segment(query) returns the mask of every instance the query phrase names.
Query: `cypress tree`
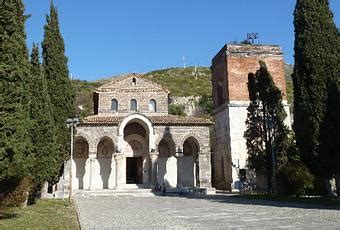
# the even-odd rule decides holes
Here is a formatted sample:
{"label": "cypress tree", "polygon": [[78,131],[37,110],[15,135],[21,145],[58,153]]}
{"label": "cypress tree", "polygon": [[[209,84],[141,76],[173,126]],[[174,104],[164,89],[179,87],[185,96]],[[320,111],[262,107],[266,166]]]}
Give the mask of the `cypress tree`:
{"label": "cypress tree", "polygon": [[[268,183],[268,191],[276,192],[276,189],[272,187],[272,180],[273,160],[275,163],[275,177],[288,161],[287,154],[287,150],[289,145],[289,141],[288,137],[289,131],[284,122],[286,115],[282,103],[282,95],[280,90],[276,87],[272,78],[267,69],[266,64],[260,61],[260,69],[254,74],[248,74],[248,85],[250,104],[248,108],[247,120],[246,121],[247,129],[244,135],[246,142],[248,153],[248,162],[250,167],[256,170],[264,171],[267,175]],[[274,182],[274,187],[277,182]]]}
{"label": "cypress tree", "polygon": [[28,83],[30,75],[30,67],[26,42],[26,36],[24,26],[26,18],[24,14],[24,6],[21,0],[8,0],[4,1],[0,0],[0,5],[0,97],[0,189],[9,189],[13,184],[13,180],[18,181],[30,175],[29,171],[31,164],[30,154],[31,144],[28,131],[30,124],[27,108],[30,103],[29,93],[26,87]]}
{"label": "cypress tree", "polygon": [[31,55],[31,73],[32,77],[30,85],[31,86],[30,90],[31,94],[30,116],[32,121],[32,125],[30,133],[33,145],[33,151],[32,156],[35,161],[31,170],[34,178],[34,182],[37,189],[46,181],[54,181],[58,175],[59,171],[55,157],[57,153],[55,135],[55,129],[51,115],[51,108],[49,96],[47,89],[47,82],[45,77],[42,73],[42,69],[39,60],[39,51],[38,47],[34,43]]}
{"label": "cypress tree", "polygon": [[319,163],[325,157],[320,153],[320,129],[325,118],[327,98],[327,89],[333,79],[337,78],[338,66],[338,48],[337,31],[333,21],[333,17],[329,8],[329,4],[328,0],[298,0],[296,4],[294,15],[295,37],[295,60],[294,71],[292,76],[294,89],[294,128],[296,136],[296,141],[301,153],[301,159],[313,173],[319,174],[324,174],[324,166]]}
{"label": "cypress tree", "polygon": [[67,58],[65,55],[65,48],[63,39],[59,28],[58,15],[55,6],[51,3],[50,10],[50,14],[47,18],[47,22],[44,28],[44,39],[42,43],[43,69],[47,82],[47,87],[51,102],[51,113],[56,130],[57,143],[58,149],[58,154],[56,154],[56,166],[60,168],[64,159],[66,159],[69,154],[69,150],[70,132],[67,130],[65,122],[67,118],[74,115],[74,108],[73,104],[74,98],[74,94],[69,77],[69,72],[67,62]]}

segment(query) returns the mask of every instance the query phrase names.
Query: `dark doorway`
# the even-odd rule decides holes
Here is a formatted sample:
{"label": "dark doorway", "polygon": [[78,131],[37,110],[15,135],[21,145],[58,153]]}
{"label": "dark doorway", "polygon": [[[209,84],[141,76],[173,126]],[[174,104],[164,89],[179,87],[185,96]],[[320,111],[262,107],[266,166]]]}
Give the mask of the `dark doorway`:
{"label": "dark doorway", "polygon": [[126,160],[126,183],[129,184],[142,184],[142,157],[127,157]]}

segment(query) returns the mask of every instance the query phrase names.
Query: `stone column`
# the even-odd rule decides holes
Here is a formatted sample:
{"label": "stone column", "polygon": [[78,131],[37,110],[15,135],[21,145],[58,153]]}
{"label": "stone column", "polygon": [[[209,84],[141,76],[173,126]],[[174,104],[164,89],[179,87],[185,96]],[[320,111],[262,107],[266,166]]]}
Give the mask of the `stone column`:
{"label": "stone column", "polygon": [[183,155],[184,157],[183,152],[176,152],[177,164],[177,188],[183,187],[182,186],[182,180],[181,182],[182,171]]}
{"label": "stone column", "polygon": [[151,165],[151,186],[155,186],[157,182],[157,165],[158,153],[150,153]]}
{"label": "stone column", "polygon": [[123,164],[123,158],[124,158],[123,154],[119,153],[118,153],[114,155],[114,158],[116,162],[116,174],[115,172],[116,176],[115,181],[116,185],[116,189],[120,188],[123,182],[122,182]]}
{"label": "stone column", "polygon": [[211,168],[210,157],[210,153],[199,153],[198,156],[198,161],[197,161],[199,169],[199,186],[202,187],[211,187]]}
{"label": "stone column", "polygon": [[89,190],[93,190],[94,188],[94,166],[96,158],[92,156],[90,156],[89,159],[90,166],[90,170],[89,177],[90,175],[89,182]]}

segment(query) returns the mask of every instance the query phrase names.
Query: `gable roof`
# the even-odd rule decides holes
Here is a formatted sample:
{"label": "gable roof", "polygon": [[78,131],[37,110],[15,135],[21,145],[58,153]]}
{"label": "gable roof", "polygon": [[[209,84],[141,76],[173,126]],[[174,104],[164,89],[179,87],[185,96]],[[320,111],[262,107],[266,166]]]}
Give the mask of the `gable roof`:
{"label": "gable roof", "polygon": [[145,82],[149,84],[156,90],[158,91],[162,91],[169,94],[170,92],[169,90],[162,86],[148,79],[143,77],[143,75],[135,73],[131,73],[119,77],[115,77],[107,83],[97,88],[96,91],[99,92],[108,91],[119,88],[119,83],[130,78],[137,78],[141,79]]}

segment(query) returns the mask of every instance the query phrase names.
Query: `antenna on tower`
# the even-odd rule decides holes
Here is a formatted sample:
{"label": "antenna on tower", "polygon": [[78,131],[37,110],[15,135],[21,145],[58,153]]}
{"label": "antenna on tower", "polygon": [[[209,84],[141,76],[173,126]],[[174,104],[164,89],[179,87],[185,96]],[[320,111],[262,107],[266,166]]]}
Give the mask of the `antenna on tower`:
{"label": "antenna on tower", "polygon": [[256,32],[248,32],[247,35],[247,39],[250,43],[250,44],[254,45],[256,41],[257,44],[259,44],[259,39],[258,41],[259,37],[259,34]]}
{"label": "antenna on tower", "polygon": [[182,58],[183,66],[183,68],[186,68],[185,57],[184,55]]}

